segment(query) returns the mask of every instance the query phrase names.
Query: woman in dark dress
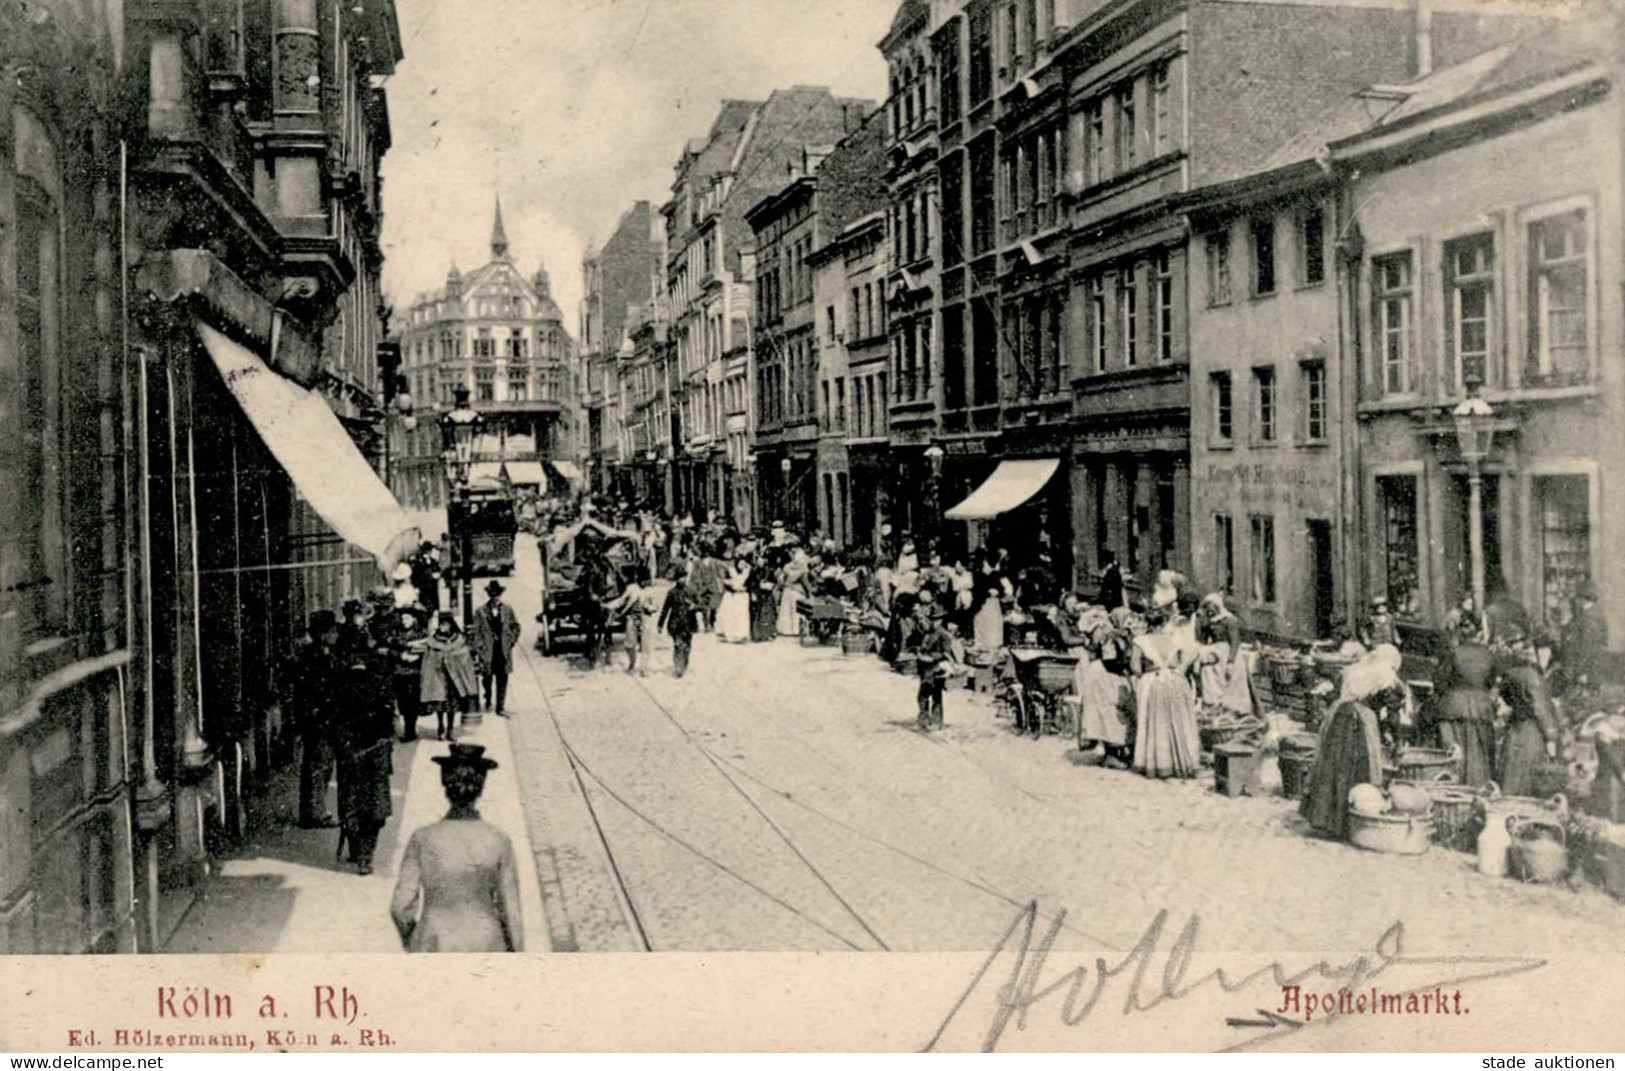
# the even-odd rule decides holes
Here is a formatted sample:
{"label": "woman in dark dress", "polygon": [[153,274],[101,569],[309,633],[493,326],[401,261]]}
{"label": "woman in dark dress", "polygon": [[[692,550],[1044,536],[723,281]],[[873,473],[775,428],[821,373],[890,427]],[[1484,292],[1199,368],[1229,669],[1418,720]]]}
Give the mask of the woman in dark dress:
{"label": "woman in dark dress", "polygon": [[1508,725],[1496,768],[1496,781],[1504,794],[1518,796],[1534,795],[1534,770],[1542,764],[1557,756],[1560,739],[1558,725],[1541,671],[1534,665],[1524,660],[1507,670],[1500,679],[1498,693],[1509,709]]}
{"label": "woman in dark dress", "polygon": [[1477,625],[1463,624],[1462,639],[1453,650],[1447,670],[1448,683],[1435,708],[1434,717],[1442,747],[1461,750],[1461,783],[1475,787],[1488,783],[1494,775],[1495,737],[1495,700],[1492,688],[1495,676],[1494,654],[1470,632]]}
{"label": "woman in dark dress", "polygon": [[1354,786],[1365,783],[1381,786],[1383,780],[1382,721],[1385,715],[1393,716],[1403,706],[1405,690],[1396,670],[1390,662],[1368,656],[1344,670],[1342,694],[1323,727],[1307,790],[1300,805],[1300,813],[1321,835],[1343,840],[1348,832],[1349,792]]}
{"label": "woman in dark dress", "polygon": [[775,579],[777,569],[781,562],[776,554],[770,552],[759,556],[751,572],[750,608],[751,612],[750,638],[752,642],[770,642],[777,637],[778,604]]}

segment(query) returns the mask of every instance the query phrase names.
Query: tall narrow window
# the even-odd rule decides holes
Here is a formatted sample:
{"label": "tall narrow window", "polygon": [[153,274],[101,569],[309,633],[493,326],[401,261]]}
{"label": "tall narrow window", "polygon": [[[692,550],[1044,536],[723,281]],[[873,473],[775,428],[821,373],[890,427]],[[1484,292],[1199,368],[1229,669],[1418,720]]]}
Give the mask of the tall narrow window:
{"label": "tall narrow window", "polygon": [[972,7],[970,12],[968,29],[969,51],[969,103],[973,107],[988,100],[992,91],[993,73],[992,16],[989,7]]}
{"label": "tall narrow window", "polygon": [[1226,515],[1216,515],[1214,528],[1215,538],[1214,544],[1220,591],[1227,595],[1233,594],[1235,577],[1235,547],[1233,518]]}
{"label": "tall narrow window", "polygon": [[1162,156],[1173,149],[1174,139],[1169,110],[1170,84],[1170,65],[1164,61],[1153,68],[1150,78],[1151,99],[1152,153],[1153,158]]}
{"label": "tall narrow window", "polygon": [[1002,11],[1002,56],[1001,67],[1005,78],[1013,75],[1019,49],[1017,37],[1018,33],[1018,17],[1015,2],[1006,3]]}
{"label": "tall narrow window", "polygon": [[1325,276],[1325,220],[1323,210],[1318,204],[1301,209],[1297,217],[1298,244],[1299,284],[1307,286],[1323,283]]}
{"label": "tall narrow window", "polygon": [[1161,250],[1154,259],[1156,315],[1156,337],[1157,359],[1162,362],[1169,362],[1173,356],[1174,305],[1173,296],[1173,278],[1170,253]]}
{"label": "tall narrow window", "polygon": [[946,410],[964,409],[966,403],[965,348],[965,333],[964,310],[962,304],[945,308],[943,312],[943,371],[943,405]]}
{"label": "tall narrow window", "polygon": [[1062,308],[1060,298],[1052,296],[1043,303],[1044,327],[1041,363],[1041,390],[1045,393],[1052,393],[1060,389],[1063,342],[1062,337]]}
{"label": "tall narrow window", "polygon": [[1123,368],[1133,368],[1138,362],[1139,309],[1138,304],[1137,267],[1129,264],[1117,274],[1118,315],[1117,319],[1118,339]]}
{"label": "tall narrow window", "polygon": [[939,87],[938,92],[942,122],[946,125],[957,121],[960,117],[960,62],[959,23],[955,20],[948,27],[940,39],[937,61]]}
{"label": "tall narrow window", "polygon": [[941,219],[940,233],[943,265],[948,267],[960,264],[963,258],[965,236],[963,222],[963,174],[964,154],[955,152],[943,159],[940,172],[941,178],[940,203]]}
{"label": "tall narrow window", "polygon": [[1534,379],[1562,382],[1582,382],[1588,375],[1587,227],[1584,209],[1532,222],[1528,227],[1529,298],[1531,338],[1529,352]]}
{"label": "tall narrow window", "polygon": [[1481,234],[1445,243],[1447,353],[1450,358],[1449,376],[1463,388],[1484,384],[1489,366],[1490,327],[1493,304],[1493,235]]}
{"label": "tall narrow window", "polygon": [[995,309],[987,298],[979,298],[972,301],[972,404],[978,407],[995,404],[998,400],[998,334]]}
{"label": "tall narrow window", "polygon": [[1374,282],[1377,293],[1377,329],[1381,366],[1379,371],[1381,392],[1388,395],[1408,394],[1413,390],[1412,317],[1413,302],[1411,253],[1407,252],[1377,258],[1373,263]]}
{"label": "tall narrow window", "polygon": [[1382,545],[1384,556],[1383,572],[1390,606],[1397,615],[1412,616],[1420,612],[1419,538],[1416,478],[1412,476],[1384,476],[1377,479],[1378,502],[1383,526]]}
{"label": "tall narrow window", "polygon": [[972,222],[972,254],[979,255],[989,252],[996,242],[997,211],[995,188],[995,162],[994,139],[988,136],[972,144],[970,158],[970,191]]}
{"label": "tall narrow window", "polygon": [[1254,390],[1254,416],[1257,440],[1266,444],[1277,440],[1277,415],[1275,371],[1273,367],[1260,367],[1253,370]]}
{"label": "tall narrow window", "polygon": [[1217,441],[1227,443],[1233,439],[1234,427],[1233,389],[1230,372],[1216,372],[1211,375],[1210,380],[1214,434]]}
{"label": "tall narrow window", "polygon": [[1275,220],[1272,215],[1251,220],[1250,229],[1253,259],[1253,291],[1257,296],[1275,293],[1276,286]]}
{"label": "tall narrow window", "polygon": [[1134,84],[1130,82],[1119,88],[1116,94],[1116,167],[1119,173],[1133,168],[1136,158],[1136,141],[1137,135]]}
{"label": "tall narrow window", "polygon": [[1206,251],[1208,294],[1208,305],[1218,305],[1228,303],[1231,299],[1230,254],[1229,231],[1221,231],[1207,236],[1205,247]]}
{"label": "tall narrow window", "polygon": [[1255,604],[1273,604],[1276,600],[1275,518],[1270,516],[1254,515],[1250,518],[1251,536],[1251,597]]}
{"label": "tall narrow window", "polygon": [[1090,301],[1091,363],[1092,371],[1098,373],[1106,370],[1108,344],[1106,295],[1104,277],[1099,274],[1090,279],[1089,285]]}
{"label": "tall narrow window", "polygon": [[1304,429],[1305,438],[1311,442],[1323,442],[1327,435],[1327,380],[1325,363],[1318,361],[1300,364],[1300,373],[1303,393]]}
{"label": "tall narrow window", "polygon": [[1544,615],[1549,628],[1568,623],[1578,589],[1591,575],[1589,482],[1586,476],[1536,477],[1534,489],[1540,521],[1540,564]]}
{"label": "tall narrow window", "polygon": [[1087,186],[1097,185],[1106,178],[1107,160],[1107,147],[1105,139],[1105,114],[1104,101],[1098,98],[1089,102],[1086,107],[1085,136],[1085,177]]}

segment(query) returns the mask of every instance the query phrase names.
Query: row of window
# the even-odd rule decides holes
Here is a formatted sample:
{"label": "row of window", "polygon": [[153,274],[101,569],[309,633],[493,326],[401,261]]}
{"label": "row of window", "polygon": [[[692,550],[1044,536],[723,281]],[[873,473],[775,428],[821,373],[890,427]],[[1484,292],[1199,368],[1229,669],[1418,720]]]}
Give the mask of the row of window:
{"label": "row of window", "polygon": [[[1299,407],[1298,440],[1305,444],[1325,443],[1329,432],[1329,406],[1327,373],[1324,361],[1302,361],[1298,366],[1298,387]],[[1279,442],[1282,423],[1281,399],[1276,367],[1272,364],[1255,367],[1251,372],[1251,425],[1250,440],[1253,444],[1266,445]],[[1226,371],[1212,373],[1209,378],[1211,431],[1210,445],[1230,445],[1237,437],[1237,419],[1232,374]]]}
{"label": "row of window", "polygon": [[[850,296],[851,304],[848,343],[855,343],[886,334],[886,313],[883,286],[873,283],[866,283],[860,287],[853,287]],[[832,307],[828,310],[829,326],[829,336],[833,339],[835,332],[833,321],[834,312]]]}
{"label": "row of window", "polygon": [[1004,190],[1002,227],[1004,241],[1010,242],[1056,225],[1061,220],[1060,195],[1064,187],[1066,167],[1065,131],[1056,127],[1032,133],[1021,139],[1005,145],[1004,166]]}
{"label": "row of window", "polygon": [[1164,60],[1085,102],[1075,136],[1079,144],[1083,166],[1082,182],[1087,189],[1176,150],[1182,142],[1172,113],[1172,63]]}
{"label": "row of window", "polygon": [[930,198],[927,190],[919,189],[902,198],[900,203],[894,202],[891,211],[894,262],[900,265],[908,265],[930,257]]}
{"label": "row of window", "polygon": [[[482,358],[494,358],[500,355],[512,359],[524,360],[530,357],[530,340],[516,330],[500,340],[495,338],[490,328],[480,328],[471,340],[464,333],[442,333],[433,337],[420,338],[408,343],[405,354],[408,365],[414,366],[446,360],[453,360],[469,355]],[[547,332],[538,332],[539,356],[549,358],[556,356],[559,348],[555,336]],[[465,340],[469,350],[464,350]]]}
{"label": "row of window", "polygon": [[929,400],[932,377],[931,321],[929,316],[924,316],[905,323],[892,334],[892,379],[894,386],[894,402],[900,403]]}
{"label": "row of window", "polygon": [[1183,329],[1177,311],[1174,257],[1164,249],[1147,258],[1132,260],[1091,276],[1086,283],[1088,302],[1085,315],[1088,333],[1088,368],[1093,373],[1131,369],[1146,365],[1170,362],[1179,353],[1178,332]]}
{"label": "row of window", "polygon": [[[1299,206],[1293,213],[1295,281],[1298,287],[1317,286],[1324,282],[1326,275],[1326,216],[1321,204]],[[1279,222],[1274,213],[1259,215],[1246,220],[1244,225],[1249,256],[1250,291],[1251,297],[1266,297],[1277,293],[1279,279],[1277,237]],[[1234,298],[1232,240],[1231,227],[1208,234],[1206,238],[1207,303],[1211,306],[1229,304]]]}
{"label": "row of window", "polygon": [[814,272],[806,260],[813,253],[813,238],[808,233],[781,247],[783,257],[764,261],[756,276],[756,295],[758,319],[764,322],[780,319],[784,310],[812,299],[813,294]]}
{"label": "row of window", "polygon": [[1007,364],[1014,380],[1012,396],[1017,399],[1032,399],[1052,394],[1061,389],[1065,359],[1061,328],[1064,306],[1064,293],[1054,291],[1043,296],[1005,305],[1002,321]]}
{"label": "row of window", "polygon": [[[1591,306],[1588,216],[1583,207],[1536,219],[1526,224],[1526,336],[1521,380],[1532,385],[1560,385],[1584,382],[1590,375]],[[1496,235],[1487,231],[1442,242],[1441,305],[1445,351],[1439,374],[1444,389],[1487,382],[1496,376],[1513,378],[1505,363],[1504,301],[1497,303]],[[1421,389],[1415,250],[1405,250],[1372,258],[1373,361],[1368,380],[1380,396],[1409,396]]]}

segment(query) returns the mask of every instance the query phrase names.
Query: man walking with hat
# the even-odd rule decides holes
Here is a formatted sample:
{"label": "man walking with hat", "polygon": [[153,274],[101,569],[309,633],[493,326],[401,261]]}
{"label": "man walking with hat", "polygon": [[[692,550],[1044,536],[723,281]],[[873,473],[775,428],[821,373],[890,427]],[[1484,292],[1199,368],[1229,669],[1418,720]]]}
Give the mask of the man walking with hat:
{"label": "man walking with hat", "polygon": [[491,580],[485,588],[489,600],[476,611],[470,630],[470,645],[480,671],[483,697],[483,709],[492,709],[494,690],[494,712],[500,716],[506,716],[505,705],[508,679],[512,663],[512,652],[519,639],[520,628],[514,610],[500,599],[505,589],[499,581]]}
{"label": "man walking with hat", "polygon": [[338,822],[326,809],[326,791],[334,772],[335,760],[332,738],[332,724],[338,666],[335,650],[339,639],[339,627],[336,614],[324,609],[311,614],[308,619],[309,642],[296,655],[295,674],[296,725],[299,731],[301,752],[299,806],[299,825],[306,829],[336,827]]}

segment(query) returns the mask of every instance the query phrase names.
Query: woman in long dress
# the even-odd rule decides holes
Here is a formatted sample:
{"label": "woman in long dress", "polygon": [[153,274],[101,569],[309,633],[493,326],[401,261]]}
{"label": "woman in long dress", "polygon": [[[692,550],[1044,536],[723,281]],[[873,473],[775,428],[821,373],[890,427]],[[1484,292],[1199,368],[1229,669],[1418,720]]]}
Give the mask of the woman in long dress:
{"label": "woman in long dress", "polygon": [[391,915],[407,952],[522,952],[523,929],[515,853],[508,835],[482,819],[476,807],[488,772],[498,764],[483,756],[483,746],[453,744],[449,755],[432,758],[441,767],[442,784],[451,807],[443,820],[415,830],[408,841],[391,904]]}
{"label": "woman in long dress", "polygon": [[716,630],[721,640],[733,643],[747,643],[751,638],[750,600],[749,589],[752,572],[749,561],[742,554],[733,563],[731,569],[722,577],[723,592],[716,618]]}
{"label": "woman in long dress", "polygon": [[1260,712],[1252,684],[1254,653],[1242,647],[1240,621],[1226,606],[1222,593],[1214,592],[1203,599],[1197,621],[1197,630],[1200,646],[1198,679],[1199,721],[1224,717],[1245,722],[1246,726],[1235,738],[1238,742],[1256,745],[1262,743],[1268,729],[1267,721]]}
{"label": "woman in long dress", "polygon": [[1128,765],[1131,760],[1132,729],[1136,711],[1133,689],[1126,678],[1117,671],[1117,663],[1108,661],[1112,654],[1115,630],[1104,608],[1096,607],[1084,613],[1079,623],[1084,639],[1085,656],[1079,667],[1078,687],[1080,702],[1079,748],[1088,748],[1100,743],[1106,757]]}
{"label": "woman in long dress", "polygon": [[1137,727],[1132,768],[1151,778],[1193,778],[1200,770],[1200,744],[1195,709],[1195,697],[1186,672],[1195,652],[1188,624],[1173,606],[1154,611],[1160,618],[1156,627],[1132,641],[1131,666],[1136,679]]}
{"label": "woman in long dress", "polygon": [[995,566],[994,560],[990,557],[984,557],[976,576],[976,594],[980,601],[973,619],[973,636],[975,646],[986,650],[996,650],[1004,646],[1004,595],[1002,579]]}
{"label": "woman in long dress", "polygon": [[1464,785],[1476,786],[1488,783],[1493,776],[1495,744],[1495,698],[1491,688],[1495,673],[1494,657],[1490,649],[1468,634],[1465,626],[1462,641],[1454,648],[1448,669],[1450,679],[1447,689],[1435,708],[1439,736],[1443,747],[1459,749],[1462,757],[1461,781]]}
{"label": "woman in long dress", "polygon": [[751,642],[770,642],[776,635],[777,604],[775,600],[774,555],[764,553],[758,557],[751,570],[750,609],[751,615],[750,636]]}
{"label": "woman in long dress", "polygon": [[776,630],[779,636],[799,636],[801,629],[801,615],[798,602],[808,596],[809,584],[809,560],[806,551],[798,546],[781,570],[778,592],[778,607]]}
{"label": "woman in long dress", "polygon": [[1525,796],[1535,793],[1534,770],[1542,764],[1556,757],[1560,740],[1559,730],[1545,682],[1537,666],[1525,660],[1503,673],[1497,692],[1508,708],[1508,723],[1496,770],[1497,784],[1506,795]]}
{"label": "woman in long dress", "polygon": [[1320,834],[1337,839],[1345,839],[1348,829],[1349,791],[1358,784],[1383,785],[1381,720],[1385,711],[1397,711],[1403,703],[1405,693],[1395,663],[1387,661],[1376,651],[1344,670],[1341,696],[1322,726],[1314,764],[1299,812]]}

